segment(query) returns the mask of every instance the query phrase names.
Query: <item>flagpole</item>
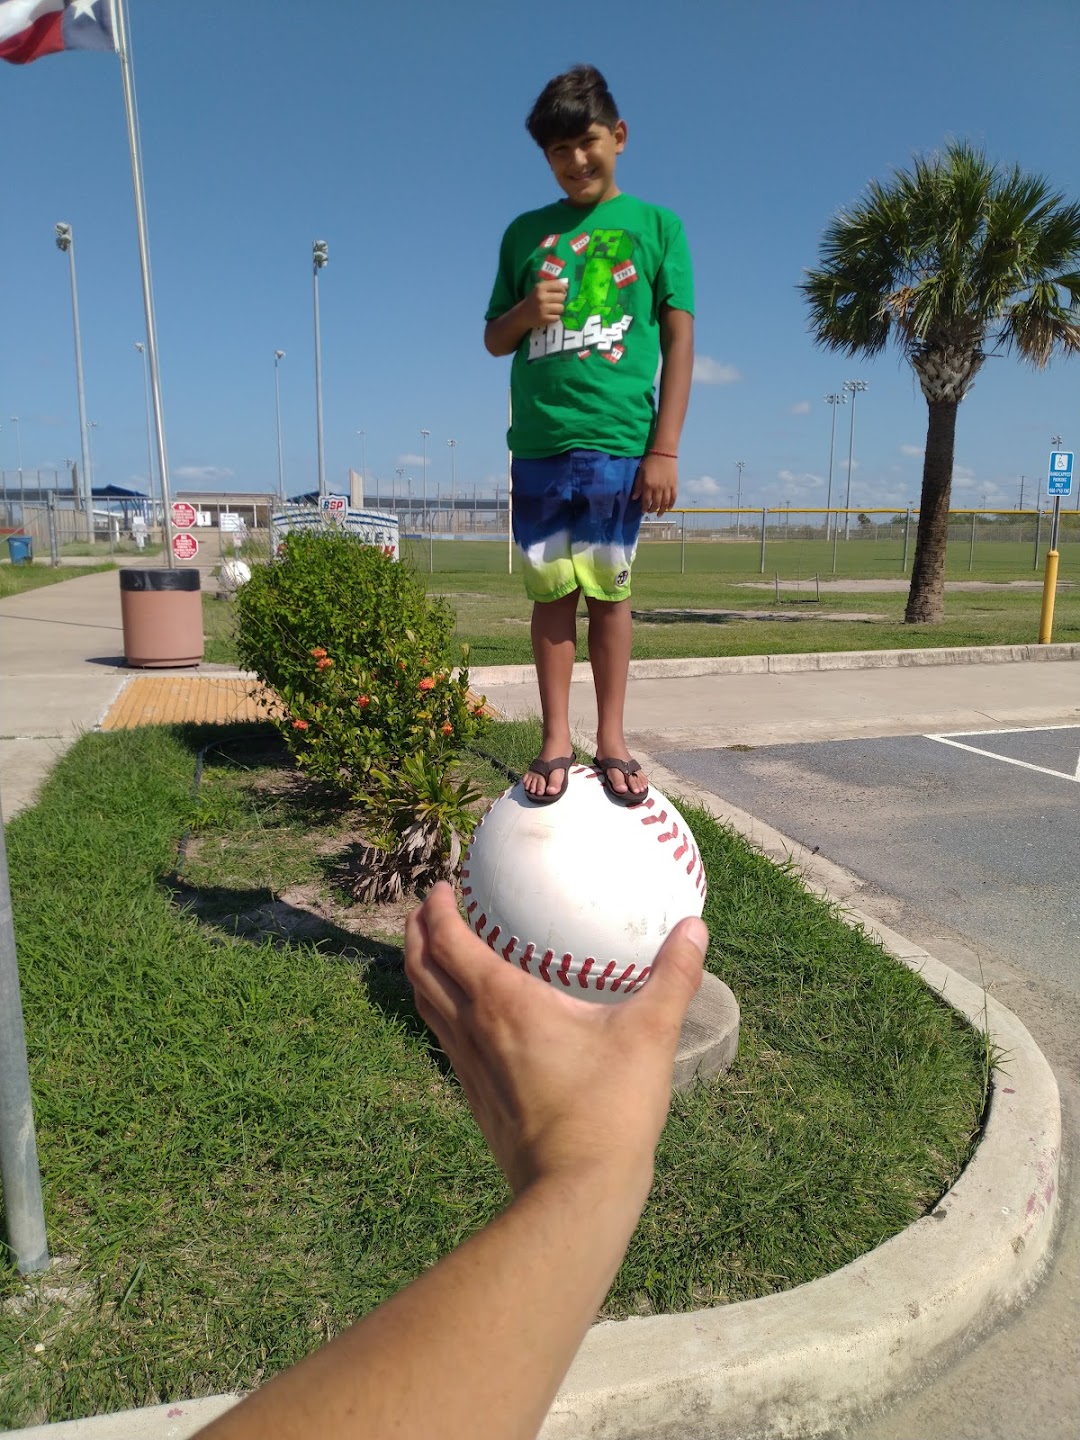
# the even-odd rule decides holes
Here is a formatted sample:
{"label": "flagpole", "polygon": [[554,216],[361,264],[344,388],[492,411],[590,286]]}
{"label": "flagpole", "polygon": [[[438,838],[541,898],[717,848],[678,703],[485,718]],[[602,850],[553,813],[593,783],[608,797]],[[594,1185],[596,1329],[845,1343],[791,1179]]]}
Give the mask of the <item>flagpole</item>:
{"label": "flagpole", "polygon": [[162,520],[166,563],[171,569],[175,564],[172,546],[172,528],[170,520],[170,489],[159,373],[156,326],[151,281],[142,171],[136,114],[134,87],[129,59],[125,0],[111,0],[114,28],[123,84],[127,129],[130,149],[144,307],[147,351],[150,376],[150,383],[163,511]]}

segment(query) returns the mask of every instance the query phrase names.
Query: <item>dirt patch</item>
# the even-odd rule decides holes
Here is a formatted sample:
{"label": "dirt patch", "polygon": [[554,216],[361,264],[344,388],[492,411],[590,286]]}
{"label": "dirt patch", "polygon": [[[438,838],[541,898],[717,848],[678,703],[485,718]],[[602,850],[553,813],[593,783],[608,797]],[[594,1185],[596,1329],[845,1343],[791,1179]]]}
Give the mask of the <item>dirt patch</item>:
{"label": "dirt patch", "polygon": [[794,611],[773,611],[718,609],[659,609],[631,612],[635,621],[644,624],[702,623],[707,624],[725,624],[745,620],[787,623],[811,620],[829,622],[878,622],[885,618],[881,615],[867,612],[841,612],[820,610],[816,608]]}
{"label": "dirt patch", "polygon": [[[905,578],[889,579],[820,579],[820,590],[829,593],[906,593],[910,588],[910,580]],[[1043,581],[1014,580],[1006,582],[961,581],[945,581],[945,591],[1042,591]],[[771,590],[775,589],[775,581],[736,581],[738,588],[747,588]],[[796,581],[781,581],[781,590],[794,588]],[[814,577],[805,577],[802,583],[808,586],[814,585]],[[1065,581],[1058,585],[1068,585],[1077,583]]]}

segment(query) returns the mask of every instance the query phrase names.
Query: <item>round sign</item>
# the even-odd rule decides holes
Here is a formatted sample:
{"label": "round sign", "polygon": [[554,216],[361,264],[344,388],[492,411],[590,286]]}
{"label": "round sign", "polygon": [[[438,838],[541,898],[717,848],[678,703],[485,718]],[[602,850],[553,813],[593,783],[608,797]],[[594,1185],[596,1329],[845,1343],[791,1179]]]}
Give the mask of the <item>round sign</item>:
{"label": "round sign", "polygon": [[198,541],[193,535],[185,533],[178,533],[173,536],[172,543],[172,549],[175,556],[181,560],[188,560],[194,558],[198,552]]}
{"label": "round sign", "polygon": [[196,516],[195,508],[187,502],[176,501],[171,505],[172,525],[178,529],[188,529],[195,524]]}

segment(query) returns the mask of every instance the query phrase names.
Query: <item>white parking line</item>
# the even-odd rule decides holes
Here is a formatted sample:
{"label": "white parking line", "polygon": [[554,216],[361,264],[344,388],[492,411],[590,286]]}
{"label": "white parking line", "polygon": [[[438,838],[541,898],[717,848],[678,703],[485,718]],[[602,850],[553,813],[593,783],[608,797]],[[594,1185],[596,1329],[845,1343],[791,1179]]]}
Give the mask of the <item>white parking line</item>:
{"label": "white parking line", "polygon": [[969,732],[952,732],[948,735],[940,734],[926,734],[924,738],[1004,763],[1080,783],[1080,755],[1074,772],[1070,773],[1038,765],[978,747],[962,743],[955,737],[1031,733],[1058,730],[1080,730],[1080,725],[1061,725],[1019,727]]}

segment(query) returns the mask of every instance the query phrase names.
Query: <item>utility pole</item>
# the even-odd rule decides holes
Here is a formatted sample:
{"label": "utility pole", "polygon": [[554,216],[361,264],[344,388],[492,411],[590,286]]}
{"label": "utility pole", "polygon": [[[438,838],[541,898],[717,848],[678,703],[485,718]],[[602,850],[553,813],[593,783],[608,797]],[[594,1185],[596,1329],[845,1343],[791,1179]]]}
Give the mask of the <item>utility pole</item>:
{"label": "utility pole", "polygon": [[824,398],[831,408],[831,428],[826,510],[826,542],[830,537],[833,477],[835,438],[835,430],[837,406],[846,403],[846,394],[843,392],[827,394]]}
{"label": "utility pole", "polygon": [[324,455],[320,322],[318,277],[321,269],[328,264],[328,247],[326,241],[313,241],[312,251],[313,257],[314,332],[316,396],[318,489],[320,498],[326,493]]}
{"label": "utility pole", "polygon": [[845,520],[844,535],[845,541],[849,540],[850,528],[850,507],[852,479],[853,453],[853,440],[854,434],[856,401],[858,393],[866,392],[869,383],[861,380],[844,381],[843,390],[851,394],[852,400],[851,421],[849,437],[849,445],[845,507]]}

